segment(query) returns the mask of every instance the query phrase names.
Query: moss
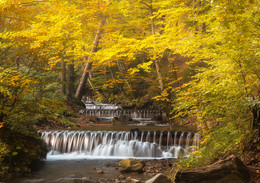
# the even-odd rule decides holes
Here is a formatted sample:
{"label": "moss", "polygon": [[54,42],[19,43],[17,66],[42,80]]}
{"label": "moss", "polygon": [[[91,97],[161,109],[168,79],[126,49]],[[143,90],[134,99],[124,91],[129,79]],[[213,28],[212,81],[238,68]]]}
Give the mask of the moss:
{"label": "moss", "polygon": [[8,128],[1,128],[0,131],[0,180],[8,179],[11,178],[29,173],[31,171],[31,167],[34,161],[43,159],[46,155],[47,151],[39,137],[36,136],[36,133],[30,135],[15,131],[11,130]]}

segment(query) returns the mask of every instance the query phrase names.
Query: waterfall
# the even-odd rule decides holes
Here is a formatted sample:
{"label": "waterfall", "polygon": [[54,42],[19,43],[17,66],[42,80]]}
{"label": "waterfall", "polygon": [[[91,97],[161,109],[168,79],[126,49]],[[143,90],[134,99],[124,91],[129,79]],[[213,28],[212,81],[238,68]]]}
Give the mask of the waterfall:
{"label": "waterfall", "polygon": [[129,132],[121,131],[118,132],[114,131],[44,131],[40,131],[41,137],[46,144],[50,151],[47,156],[47,159],[54,159],[58,157],[72,157],[77,159],[77,157],[88,158],[107,158],[105,159],[113,158],[117,159],[128,158],[178,158],[179,152],[182,151],[186,157],[190,152],[195,150],[198,148],[200,135],[198,134],[187,133],[185,136],[183,132],[160,132],[140,131]]}
{"label": "waterfall", "polygon": [[109,118],[118,117],[121,115],[127,116],[135,120],[151,120],[155,117],[159,117],[161,114],[161,112],[159,111],[148,110],[142,111],[143,110],[133,111],[118,109],[116,109],[110,106],[111,107],[104,108],[106,107],[101,108],[98,106],[88,106],[86,111],[80,111],[80,113],[84,114],[87,116],[94,116],[102,119],[103,118]]}

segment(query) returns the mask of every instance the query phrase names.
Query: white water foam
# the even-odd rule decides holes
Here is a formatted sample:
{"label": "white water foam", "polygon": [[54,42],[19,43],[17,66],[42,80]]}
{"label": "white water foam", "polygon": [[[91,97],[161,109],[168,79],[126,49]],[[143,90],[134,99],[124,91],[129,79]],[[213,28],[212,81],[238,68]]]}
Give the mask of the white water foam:
{"label": "white water foam", "polygon": [[[198,140],[199,134],[192,135],[197,139],[191,141],[191,133],[177,132],[165,132],[167,133],[159,132],[160,133],[152,132],[126,132],[104,131],[52,131],[46,132],[40,132],[42,138],[50,149],[50,151],[47,155],[47,160],[61,160],[84,159],[119,159],[132,158],[147,159],[178,158],[181,152],[181,156],[188,156],[190,151],[195,151],[199,144]],[[166,141],[164,144],[161,142]]]}

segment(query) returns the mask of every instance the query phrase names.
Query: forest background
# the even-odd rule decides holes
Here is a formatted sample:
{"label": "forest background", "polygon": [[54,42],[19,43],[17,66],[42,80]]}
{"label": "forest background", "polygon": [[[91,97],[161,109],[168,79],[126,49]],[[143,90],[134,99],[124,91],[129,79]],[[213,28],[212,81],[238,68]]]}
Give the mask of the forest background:
{"label": "forest background", "polygon": [[[38,123],[43,118],[50,118],[67,126],[75,125],[69,120],[70,108],[66,104],[67,100],[80,100],[83,95],[94,95],[99,101],[117,103],[134,108],[159,109],[163,110],[170,115],[172,123],[180,124],[191,123],[197,127],[202,137],[200,150],[183,163],[189,167],[207,164],[231,151],[243,154],[243,148],[251,140],[259,140],[260,97],[259,22],[259,0],[113,0],[0,0],[0,116],[0,174],[4,175],[10,172],[22,173],[29,171],[28,166],[35,157],[42,157],[44,153],[40,146],[35,146],[32,139],[36,131],[31,127]],[[33,144],[10,140],[21,136],[26,136],[26,142],[30,141]],[[25,156],[28,161],[12,163],[20,156]]]}

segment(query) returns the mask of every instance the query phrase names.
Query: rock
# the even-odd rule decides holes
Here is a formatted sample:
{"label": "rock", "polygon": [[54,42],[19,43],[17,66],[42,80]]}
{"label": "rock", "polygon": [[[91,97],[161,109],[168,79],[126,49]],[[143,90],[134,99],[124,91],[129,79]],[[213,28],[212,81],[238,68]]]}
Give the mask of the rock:
{"label": "rock", "polygon": [[184,149],[181,148],[178,153],[178,158],[183,158],[185,155]]}
{"label": "rock", "polygon": [[104,171],[100,169],[98,169],[95,171],[99,174],[104,174]]}
{"label": "rock", "polygon": [[121,181],[119,179],[115,179],[115,183],[121,183]]}
{"label": "rock", "polygon": [[137,128],[132,129],[129,131],[132,132],[130,133],[139,132],[139,129]]}
{"label": "rock", "polygon": [[83,114],[82,115],[86,114],[86,110],[83,110],[83,109],[79,111],[79,114]]}
{"label": "rock", "polygon": [[114,117],[112,120],[112,125],[121,125],[121,123],[118,119],[118,117]]}
{"label": "rock", "polygon": [[121,160],[118,164],[120,168],[121,166],[121,171],[126,172],[143,172],[144,162],[143,160],[133,159],[123,159],[125,160]]}
{"label": "rock", "polygon": [[100,120],[95,116],[90,116],[89,119],[90,122],[96,122]]}
{"label": "rock", "polygon": [[212,164],[205,166],[196,168],[188,169],[181,169],[178,173],[177,171],[176,177],[175,179],[176,183],[212,183],[214,179],[214,183],[222,183],[226,182],[231,183],[240,183],[249,182],[249,178],[250,178],[248,169],[247,168],[239,158],[233,155],[231,155],[226,158],[222,160],[218,160],[218,161]]}
{"label": "rock", "polygon": [[141,183],[141,181],[140,180],[129,177],[126,179],[126,182],[129,183]]}
{"label": "rock", "polygon": [[121,174],[120,174],[118,178],[121,179],[125,179],[125,176]]}
{"label": "rock", "polygon": [[129,117],[130,116],[125,115],[120,115],[118,118],[119,121],[122,122],[128,122],[133,120]]}
{"label": "rock", "polygon": [[172,181],[165,175],[161,173],[160,173],[156,175],[152,178],[146,181],[145,183],[172,183]]}
{"label": "rock", "polygon": [[164,111],[162,114],[162,122],[165,123],[169,122],[169,120],[166,113]]}
{"label": "rock", "polygon": [[155,123],[151,122],[152,123],[147,123],[146,126],[155,126]]}

